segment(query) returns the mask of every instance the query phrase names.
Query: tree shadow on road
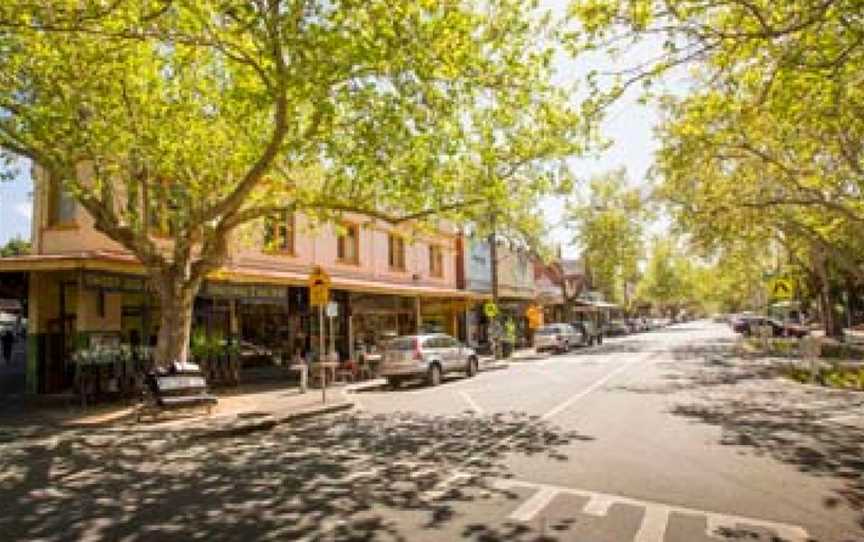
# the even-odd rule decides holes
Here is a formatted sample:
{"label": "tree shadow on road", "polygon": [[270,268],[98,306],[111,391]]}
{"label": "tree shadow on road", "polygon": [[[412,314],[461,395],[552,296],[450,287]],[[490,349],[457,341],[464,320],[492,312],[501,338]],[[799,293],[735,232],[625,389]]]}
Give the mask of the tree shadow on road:
{"label": "tree shadow on road", "polygon": [[244,437],[214,438],[148,431],[68,431],[41,438],[24,438],[5,442],[0,450],[0,531],[6,539],[23,540],[122,539],[126,540],[177,539],[227,540],[268,538],[295,539],[410,540],[413,536],[391,518],[394,511],[423,516],[422,528],[434,533],[459,517],[458,506],[481,495],[509,495],[490,484],[491,479],[509,476],[503,459],[515,455],[540,455],[566,460],[560,448],[589,437],[559,429],[533,417],[516,413],[493,415],[427,416],[407,413],[370,416],[350,414],[311,419],[294,426],[253,433]]}
{"label": "tree shadow on road", "polygon": [[787,362],[770,358],[737,356],[729,341],[716,341],[710,343],[686,346],[673,352],[673,361],[661,364],[664,381],[661,385],[623,388],[630,391],[671,395],[671,412],[696,422],[718,426],[722,431],[721,444],[739,447],[793,466],[810,475],[834,478],[842,482],[843,488],[823,502],[828,509],[844,505],[859,514],[858,524],[864,529],[864,394],[806,386],[780,377]]}

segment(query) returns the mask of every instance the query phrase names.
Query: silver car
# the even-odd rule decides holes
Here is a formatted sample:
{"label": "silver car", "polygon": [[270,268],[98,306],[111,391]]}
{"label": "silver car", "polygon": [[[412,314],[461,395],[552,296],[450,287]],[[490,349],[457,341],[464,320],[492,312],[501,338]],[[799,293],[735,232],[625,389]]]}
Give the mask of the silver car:
{"label": "silver car", "polygon": [[451,336],[444,334],[425,334],[399,337],[388,342],[384,352],[380,375],[386,378],[390,387],[398,387],[401,382],[409,379],[424,378],[429,385],[434,386],[440,384],[443,375],[454,372],[463,373],[470,378],[477,374],[479,367],[478,357],[473,349],[465,346]]}
{"label": "silver car", "polygon": [[534,336],[534,344],[536,351],[540,352],[545,351],[553,351],[561,353],[569,351],[573,347],[581,343],[582,338],[571,325],[562,323],[544,325],[536,330]]}

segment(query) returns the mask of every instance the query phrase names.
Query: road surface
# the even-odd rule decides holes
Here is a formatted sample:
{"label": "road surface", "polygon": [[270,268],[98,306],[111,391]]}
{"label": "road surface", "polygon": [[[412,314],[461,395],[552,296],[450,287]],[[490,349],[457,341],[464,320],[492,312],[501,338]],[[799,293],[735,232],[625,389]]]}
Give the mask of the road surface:
{"label": "road surface", "polygon": [[864,539],[864,397],[801,386],[777,377],[775,365],[735,357],[731,332],[724,325],[698,322],[606,342],[603,346],[518,363],[468,379],[454,378],[435,388],[411,386],[395,391],[377,389],[356,393],[357,411],[240,437],[195,440],[172,432],[157,436],[145,431],[82,431],[7,441],[0,447],[0,531],[14,539],[209,540],[252,539],[307,540],[551,540],[597,542],[705,542],[722,540],[847,542]]}

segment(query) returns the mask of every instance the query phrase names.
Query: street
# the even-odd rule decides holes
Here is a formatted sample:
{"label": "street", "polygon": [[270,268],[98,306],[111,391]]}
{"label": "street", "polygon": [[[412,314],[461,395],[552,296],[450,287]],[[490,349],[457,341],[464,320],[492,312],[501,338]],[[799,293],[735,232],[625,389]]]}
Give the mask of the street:
{"label": "street", "polygon": [[358,408],[351,413],[320,417],[238,437],[203,439],[141,428],[25,433],[0,430],[0,530],[8,540],[306,539],[311,540],[540,540],[674,542],[733,540],[846,542],[864,538],[864,396],[802,386],[778,378],[771,364],[733,357],[734,336],[725,325],[701,321],[609,341],[600,346],[511,364],[508,369],[485,372],[472,379],[453,378],[436,388],[408,385],[397,391],[375,389],[353,393]]}

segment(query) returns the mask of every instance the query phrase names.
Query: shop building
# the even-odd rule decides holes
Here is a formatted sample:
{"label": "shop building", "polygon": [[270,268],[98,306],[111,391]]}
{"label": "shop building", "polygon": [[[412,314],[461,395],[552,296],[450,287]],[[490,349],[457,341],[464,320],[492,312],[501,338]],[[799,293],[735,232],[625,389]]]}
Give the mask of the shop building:
{"label": "shop building", "polygon": [[503,321],[511,320],[515,326],[517,348],[531,345],[532,333],[527,316],[528,309],[534,305],[536,296],[534,276],[533,261],[528,251],[522,249],[509,246],[505,243],[500,243],[497,250],[498,262],[499,309]]}
{"label": "shop building", "polygon": [[[224,266],[207,278],[194,304],[193,336],[233,341],[244,357],[278,359],[317,355],[319,328],[316,313],[310,309],[306,284],[311,270],[320,266],[332,277],[331,299],[337,303],[339,315],[325,326],[335,334],[335,347],[342,359],[352,358],[361,350],[375,349],[388,336],[426,330],[442,331],[458,335],[461,317],[473,294],[457,285],[457,234],[446,227],[433,234],[420,234],[360,215],[346,214],[339,224],[313,224],[305,215],[278,216],[237,233]],[[35,176],[32,234],[33,255],[0,259],[0,282],[19,281],[27,291],[28,341],[27,390],[32,393],[54,393],[70,388],[76,352],[97,347],[154,345],[159,323],[159,307],[140,263],[122,247],[95,230],[92,218],[67,194]]]}
{"label": "shop building", "polygon": [[459,277],[459,287],[470,293],[469,302],[464,311],[462,339],[470,346],[478,347],[489,344],[489,321],[482,309],[483,302],[492,298],[492,270],[490,246],[485,240],[469,235],[463,235],[459,241],[460,254]]}

